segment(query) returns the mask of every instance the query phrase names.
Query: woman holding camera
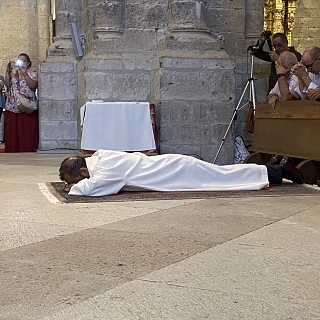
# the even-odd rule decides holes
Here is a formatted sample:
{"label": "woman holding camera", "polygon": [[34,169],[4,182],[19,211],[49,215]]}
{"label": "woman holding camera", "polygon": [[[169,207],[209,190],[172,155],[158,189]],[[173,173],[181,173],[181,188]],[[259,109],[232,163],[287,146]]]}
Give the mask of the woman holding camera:
{"label": "woman holding camera", "polygon": [[6,120],[5,133],[6,140],[5,143],[5,153],[22,152],[35,152],[38,147],[39,134],[38,117],[38,110],[36,110],[31,113],[27,113],[20,110],[19,107],[20,102],[19,99],[20,94],[33,101],[36,101],[36,90],[38,86],[37,75],[36,71],[30,68],[32,64],[28,55],[24,53],[21,53],[15,63],[10,61],[7,66],[5,77],[5,84],[8,90],[5,111],[5,122]]}

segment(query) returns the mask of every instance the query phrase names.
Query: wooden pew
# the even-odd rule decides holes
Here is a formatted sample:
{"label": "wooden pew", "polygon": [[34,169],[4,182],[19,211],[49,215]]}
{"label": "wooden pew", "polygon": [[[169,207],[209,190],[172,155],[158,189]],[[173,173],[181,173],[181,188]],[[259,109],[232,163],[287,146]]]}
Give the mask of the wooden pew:
{"label": "wooden pew", "polygon": [[297,166],[303,174],[306,183],[313,184],[319,183],[320,179],[320,103],[313,100],[299,100],[287,102],[277,102],[276,108],[272,109],[267,103],[257,103],[255,115],[255,124],[251,149],[254,153],[246,159],[245,163],[264,163],[268,162],[273,154],[275,154],[297,158],[306,159]]}

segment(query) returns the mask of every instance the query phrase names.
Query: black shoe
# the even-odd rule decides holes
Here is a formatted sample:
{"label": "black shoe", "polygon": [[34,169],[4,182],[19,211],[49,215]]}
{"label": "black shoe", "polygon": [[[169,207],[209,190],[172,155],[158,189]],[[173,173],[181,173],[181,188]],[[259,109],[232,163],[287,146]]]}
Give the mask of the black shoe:
{"label": "black shoe", "polygon": [[283,157],[278,155],[274,155],[269,162],[270,164],[275,165],[279,165],[281,160],[283,159]]}
{"label": "black shoe", "polygon": [[304,178],[302,174],[299,170],[300,169],[296,168],[291,158],[285,157],[284,156],[280,162],[280,167],[281,165],[282,169],[283,178],[290,180],[294,183],[303,184],[304,182]]}

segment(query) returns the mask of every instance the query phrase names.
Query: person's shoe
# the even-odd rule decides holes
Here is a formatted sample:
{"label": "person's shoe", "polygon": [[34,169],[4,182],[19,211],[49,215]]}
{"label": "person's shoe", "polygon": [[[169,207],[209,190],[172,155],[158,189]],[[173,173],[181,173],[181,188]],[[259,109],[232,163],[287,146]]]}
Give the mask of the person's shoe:
{"label": "person's shoe", "polygon": [[283,178],[290,180],[294,183],[303,184],[304,182],[304,178],[302,174],[297,167],[296,168],[291,158],[285,157],[284,156],[280,162],[280,167],[281,165],[282,169]]}
{"label": "person's shoe", "polygon": [[279,155],[274,155],[269,162],[270,164],[275,165],[279,165],[281,160],[283,159],[283,157]]}

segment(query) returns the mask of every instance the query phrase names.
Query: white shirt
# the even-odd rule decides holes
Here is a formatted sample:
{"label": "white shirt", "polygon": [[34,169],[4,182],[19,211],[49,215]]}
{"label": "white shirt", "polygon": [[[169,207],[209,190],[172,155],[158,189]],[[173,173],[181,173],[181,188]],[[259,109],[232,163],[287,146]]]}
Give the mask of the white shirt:
{"label": "white shirt", "polygon": [[[289,88],[289,92],[298,99],[300,99],[301,98],[299,94],[296,90],[296,88],[299,88],[299,82],[298,77],[294,75],[290,75],[287,79],[288,84]],[[279,85],[278,81],[277,81],[274,87],[270,92],[269,94],[278,96],[279,98],[279,99],[283,100],[283,97],[282,97],[280,92]]]}
{"label": "white shirt", "polygon": [[294,90],[300,95],[303,100],[305,100],[309,99],[307,95],[307,93],[308,89],[312,89],[319,88],[320,86],[320,74],[316,75],[314,73],[308,72],[308,75],[311,81],[307,89],[306,86],[301,93],[299,86]]}
{"label": "white shirt", "polygon": [[311,80],[311,82],[308,88],[308,89],[312,89],[319,88],[320,86],[320,74],[316,75],[310,72],[308,72],[308,74]]}
{"label": "white shirt", "polygon": [[134,187],[141,188],[146,190],[163,191],[190,191],[194,190],[205,191],[242,190],[258,190],[269,186],[267,170],[264,165],[250,164],[237,164],[221,166],[202,161],[190,156],[175,154],[169,154],[154,156],[148,156],[140,152],[128,153],[119,151],[99,150],[90,157],[85,159],[89,173],[90,178],[81,180],[76,184],[72,186],[69,192],[70,195],[99,196],[115,194],[122,189]]}

